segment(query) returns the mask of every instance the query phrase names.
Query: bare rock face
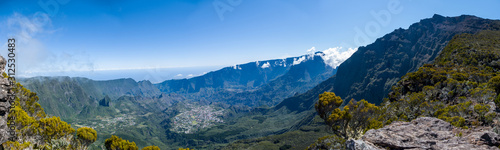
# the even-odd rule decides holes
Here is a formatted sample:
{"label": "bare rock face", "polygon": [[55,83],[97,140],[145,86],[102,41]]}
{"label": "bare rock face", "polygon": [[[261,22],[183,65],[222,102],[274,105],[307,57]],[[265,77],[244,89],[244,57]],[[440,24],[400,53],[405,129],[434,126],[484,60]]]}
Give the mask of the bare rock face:
{"label": "bare rock face", "polygon": [[[7,122],[8,113],[10,105],[8,101],[7,100],[7,90],[9,86],[9,82],[6,78],[0,77],[0,144],[1,144],[7,141],[10,136],[8,127]],[[4,73],[6,61],[1,55],[0,57],[0,74]]]}
{"label": "bare rock face", "polygon": [[430,117],[422,117],[409,122],[396,122],[376,130],[370,130],[366,132],[361,141],[350,140],[346,142],[354,146],[348,146],[349,149],[361,150],[377,149],[369,146],[372,144],[381,149],[427,149],[445,150],[458,149],[499,149],[500,141],[500,136],[494,132],[488,131],[476,131],[466,130],[454,127],[449,123],[439,119]]}
{"label": "bare rock face", "polygon": [[347,141],[346,142],[346,148],[352,150],[384,150],[381,148],[379,148],[373,144],[362,140],[355,140],[351,139]]}

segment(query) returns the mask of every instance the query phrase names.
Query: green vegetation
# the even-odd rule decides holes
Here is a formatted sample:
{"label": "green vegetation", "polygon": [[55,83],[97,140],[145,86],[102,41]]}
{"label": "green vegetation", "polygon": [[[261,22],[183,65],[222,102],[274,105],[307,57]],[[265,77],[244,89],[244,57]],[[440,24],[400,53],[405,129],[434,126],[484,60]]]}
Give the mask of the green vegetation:
{"label": "green vegetation", "polygon": [[138,148],[135,143],[136,142],[130,142],[127,140],[122,139],[117,136],[113,135],[111,137],[105,140],[105,146],[107,150],[138,150]]}
{"label": "green vegetation", "polygon": [[332,149],[330,148],[337,149],[346,149],[346,147],[345,142],[346,142],[345,138],[340,137],[335,135],[332,136],[328,135],[330,136],[325,136],[317,139],[314,143],[307,147],[307,149]]}
{"label": "green vegetation", "polygon": [[[238,109],[232,108],[223,113],[222,109],[208,110],[213,106],[201,107],[194,111],[180,111],[181,104],[166,102],[157,102],[160,98],[152,99],[130,96],[104,95],[99,89],[86,94],[84,89],[75,84],[88,85],[87,81],[61,82],[55,87],[44,89],[46,93],[54,93],[51,88],[72,87],[69,96],[54,95],[52,101],[45,101],[46,105],[52,105],[58,113],[73,112],[65,116],[66,122],[57,117],[48,117],[38,102],[38,96],[17,83],[13,89],[18,93],[14,110],[9,116],[16,116],[16,133],[21,140],[3,144],[7,149],[85,149],[89,147],[95,148],[99,145],[105,145],[106,149],[119,149],[123,150],[134,149],[148,145],[159,145],[146,147],[142,149],[157,149],[167,147],[167,142],[172,148],[181,145],[204,149],[218,149],[235,140],[244,139],[231,144],[225,148],[266,149],[293,149],[310,145],[306,141],[321,137],[311,147],[325,147],[343,148],[345,140],[349,138],[359,138],[368,130],[382,127],[395,121],[409,121],[422,116],[436,117],[451,123],[455,126],[465,128],[480,126],[490,126],[498,119],[496,111],[500,103],[500,65],[499,58],[500,33],[495,31],[485,31],[475,35],[465,34],[454,37],[433,64],[426,64],[417,71],[403,76],[386,100],[379,107],[364,100],[355,100],[345,101],[333,93],[327,92],[320,94],[315,108],[323,122],[327,124],[334,134],[327,136],[327,132],[315,126],[291,126],[303,123],[295,119],[310,116],[308,111],[298,113],[285,109],[261,108],[241,116],[235,115]],[[218,124],[214,121],[207,127],[192,127],[206,125],[194,116],[202,112],[208,120],[214,120],[214,116],[221,117],[226,124]],[[176,132],[171,130],[176,121],[185,120],[191,118],[191,122],[180,122],[188,132]],[[71,100],[79,111],[64,107],[54,101],[61,99]],[[104,102],[99,106],[95,101],[100,96],[104,96]],[[26,138],[33,136],[41,137],[39,139]],[[170,119],[179,114],[180,119]],[[169,112],[164,108],[175,108]],[[128,91],[118,89],[122,94]],[[148,109],[160,111],[147,112]],[[156,118],[168,118],[160,121]],[[75,130],[70,124],[79,128]],[[235,116],[225,116],[228,113]],[[247,138],[262,137],[257,139]]]}
{"label": "green vegetation", "polygon": [[87,142],[88,143],[96,142],[95,141],[97,137],[97,134],[95,130],[91,128],[87,127],[82,127],[77,130],[77,137],[82,140]]}
{"label": "green vegetation", "polygon": [[[16,124],[15,128],[16,136],[20,139],[14,142],[4,143],[4,147],[12,149],[21,149],[29,147],[32,148],[37,148],[52,147],[52,141],[57,140],[66,139],[70,139],[75,131],[70,125],[63,121],[61,121],[59,117],[47,117],[43,109],[38,102],[38,98],[35,93],[32,92],[25,88],[21,84],[17,83],[13,85],[13,90],[16,94],[15,105],[14,103],[13,113],[9,113],[9,117],[15,117],[14,121]],[[42,137],[34,139],[28,137],[32,137],[37,136]],[[4,73],[5,79],[7,77]]]}
{"label": "green vegetation", "polygon": [[336,107],[338,107],[342,104],[343,100],[339,97],[334,94],[335,93],[329,92],[324,92],[324,93],[319,95],[319,100],[315,105],[316,110],[321,118],[323,119],[327,119],[330,115],[329,115],[333,109],[334,110],[339,109]]}
{"label": "green vegetation", "polygon": [[[113,135],[117,135],[125,139],[136,142],[137,146],[141,148],[150,145],[155,145],[162,148],[174,148],[167,146],[171,143],[176,143],[172,139],[168,139],[165,134],[165,130],[161,124],[165,120],[157,118],[169,119],[176,114],[166,114],[161,111],[170,106],[177,101],[182,100],[180,97],[164,95],[163,98],[148,96],[148,94],[159,96],[153,91],[148,91],[148,89],[140,89],[145,86],[137,86],[138,83],[131,79],[122,79],[107,81],[94,81],[83,78],[55,77],[37,77],[26,79],[19,79],[23,84],[25,88],[33,91],[37,91],[40,98],[39,104],[52,116],[58,116],[62,121],[66,122],[76,129],[83,127],[89,127],[96,130],[97,138],[94,143],[88,145],[88,149],[102,149],[105,139]],[[103,99],[106,101],[106,105],[99,105],[98,102]],[[137,93],[141,93],[141,96],[131,96]]]}
{"label": "green vegetation", "polygon": [[14,141],[8,141],[2,144],[4,148],[12,150],[23,150],[27,148],[31,147],[32,144],[30,142],[26,142],[22,143],[22,144],[17,141],[13,142]]}
{"label": "green vegetation", "polygon": [[141,150],[159,150],[161,149],[157,146],[148,146],[146,147],[145,147]]}
{"label": "green vegetation", "polygon": [[355,100],[351,100],[342,110],[335,107],[339,107],[343,103],[342,99],[331,92],[325,92],[319,96],[319,100],[316,104],[315,107],[318,113],[322,119],[324,119],[326,124],[332,127],[332,130],[336,135],[345,139],[352,138],[357,138],[361,136],[369,127],[373,126],[372,123],[377,123],[369,120],[374,120],[375,115],[379,110],[379,108],[373,104],[369,103],[364,100],[357,102]]}
{"label": "green vegetation", "polygon": [[91,128],[87,127],[82,127],[77,130],[77,138],[79,142],[79,145],[81,145],[81,149],[85,149],[91,144],[95,142],[97,138],[97,134],[95,130]]}
{"label": "green vegetation", "polygon": [[494,117],[496,117],[496,112],[492,111],[488,102],[494,102],[497,106],[500,101],[497,95],[500,91],[500,77],[498,73],[500,70],[500,64],[496,62],[500,57],[500,31],[483,31],[475,35],[469,34],[463,34],[455,36],[436,59],[434,64],[425,65],[415,72],[403,76],[401,81],[396,85],[386,101],[383,105],[384,112],[379,120],[385,124],[395,120],[409,121],[421,116],[427,116],[436,117],[447,121],[456,126],[466,128],[470,126],[481,126],[490,125]]}
{"label": "green vegetation", "polygon": [[324,126],[323,120],[319,117],[315,117],[311,123],[311,124],[300,127],[298,130],[282,133],[284,134],[271,135],[263,137],[253,139],[249,139],[239,140],[230,144],[222,149],[226,150],[231,150],[246,149],[250,150],[273,149],[291,149],[295,150],[299,149],[302,150],[308,146],[315,141],[315,139],[331,134]]}
{"label": "green vegetation", "polygon": [[[436,59],[433,64],[427,64],[419,68],[418,71],[406,74],[393,88],[387,99],[378,107],[363,100],[358,102],[351,100],[341,111],[340,107],[341,99],[332,93],[324,93],[319,96],[319,101],[315,104],[318,115],[333,129],[335,136],[321,138],[310,147],[320,148],[332,142],[342,145],[342,139],[359,138],[364,130],[380,128],[395,121],[409,121],[424,116],[435,117],[449,122],[455,126],[465,128],[481,126],[492,126],[497,116],[496,110],[500,104],[500,62],[496,61],[500,59],[500,31],[482,31],[477,34],[464,34],[455,36]],[[489,105],[492,101],[496,105]]]}
{"label": "green vegetation", "polygon": [[[11,149],[24,149],[28,148],[33,149],[86,149],[87,146],[96,140],[96,131],[90,128],[82,127],[84,128],[79,128],[75,139],[75,129],[71,127],[71,125],[63,121],[58,117],[53,116],[49,117],[45,114],[44,110],[38,102],[39,100],[37,94],[25,88],[19,83],[15,83],[12,88],[16,95],[14,106],[12,113],[9,113],[9,117],[14,117],[16,122],[15,131],[18,140],[14,141],[10,141],[3,144],[4,148]],[[7,78],[4,72],[3,76]],[[31,138],[36,137],[38,138]]]}

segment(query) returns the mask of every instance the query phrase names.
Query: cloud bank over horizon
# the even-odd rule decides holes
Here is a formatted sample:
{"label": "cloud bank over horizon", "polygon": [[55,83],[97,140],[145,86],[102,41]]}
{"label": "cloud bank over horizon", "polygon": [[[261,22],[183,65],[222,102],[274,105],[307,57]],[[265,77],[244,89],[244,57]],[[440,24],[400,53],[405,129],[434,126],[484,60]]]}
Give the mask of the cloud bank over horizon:
{"label": "cloud bank over horizon", "polygon": [[[16,75],[20,77],[29,77],[36,76],[44,72],[61,72],[84,71],[94,71],[95,65],[89,54],[84,51],[72,50],[64,51],[60,52],[51,50],[44,43],[44,39],[58,31],[52,28],[52,19],[45,13],[38,12],[28,17],[19,13],[14,13],[5,20],[0,23],[0,27],[8,30],[4,30],[1,34],[8,36],[5,38],[14,38],[16,45],[15,50],[16,58]],[[0,51],[1,56],[6,56],[7,51]],[[6,43],[4,43],[1,49],[7,49]]]}

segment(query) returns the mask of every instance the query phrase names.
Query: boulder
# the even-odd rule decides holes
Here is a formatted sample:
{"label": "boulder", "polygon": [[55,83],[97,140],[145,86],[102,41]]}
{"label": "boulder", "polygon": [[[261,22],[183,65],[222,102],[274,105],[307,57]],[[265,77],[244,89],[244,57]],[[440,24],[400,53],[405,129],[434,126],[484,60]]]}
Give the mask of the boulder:
{"label": "boulder", "polygon": [[453,126],[449,123],[439,119],[430,117],[421,117],[409,122],[395,122],[382,128],[374,130],[373,129],[366,132],[362,137],[360,141],[355,141],[347,142],[346,144],[356,145],[354,146],[349,146],[349,149],[354,150],[368,150],[373,148],[360,145],[369,145],[373,144],[376,148],[389,149],[437,149],[441,150],[456,149],[467,149],[471,150],[476,149],[499,149],[500,141],[500,136],[494,132],[488,131],[474,131],[461,129]]}
{"label": "boulder", "polygon": [[373,144],[362,140],[357,140],[351,139],[346,141],[346,148],[352,150],[383,150],[383,149],[378,147]]}

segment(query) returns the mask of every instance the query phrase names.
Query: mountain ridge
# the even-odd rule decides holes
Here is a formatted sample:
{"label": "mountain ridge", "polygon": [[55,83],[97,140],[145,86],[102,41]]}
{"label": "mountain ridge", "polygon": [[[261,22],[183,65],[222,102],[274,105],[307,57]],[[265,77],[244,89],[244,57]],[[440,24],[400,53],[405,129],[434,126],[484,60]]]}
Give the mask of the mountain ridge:
{"label": "mountain ridge", "polygon": [[[221,102],[233,105],[237,104],[252,107],[264,105],[273,106],[281,102],[281,100],[299,93],[303,93],[322,81],[335,74],[336,70],[331,62],[327,62],[328,58],[328,54],[321,52],[315,52],[306,55],[281,59],[276,59],[264,61],[260,61],[237,65],[210,72],[204,75],[187,79],[181,79],[167,80],[161,83],[155,84],[161,92],[180,94],[191,99],[199,99],[217,102]],[[351,49],[348,51],[356,51]]]}
{"label": "mountain ridge", "polygon": [[[436,14],[431,18],[423,19],[419,22],[413,24],[407,29],[397,29],[390,33],[383,36],[365,47],[360,47],[352,56],[339,66],[336,74],[305,93],[292,97],[286,99],[281,103],[276,106],[276,110],[286,106],[293,111],[303,111],[312,109],[318,95],[325,91],[329,92],[333,92],[344,99],[349,99],[353,98],[357,100],[365,99],[370,102],[378,104],[382,102],[383,98],[387,96],[391,87],[400,80],[401,76],[416,69],[426,63],[430,63],[440,52],[454,35],[462,33],[475,33],[481,30],[500,30],[500,21],[485,19],[469,15],[464,15],[456,17],[445,17]],[[354,70],[351,68],[367,68]],[[426,48],[433,45],[434,49]],[[399,48],[401,45],[409,48]],[[407,35],[402,37],[397,34]],[[395,57],[396,53],[401,57]],[[433,44],[432,41],[439,42]],[[398,58],[404,58],[399,61]],[[387,49],[382,47],[388,47]]]}

